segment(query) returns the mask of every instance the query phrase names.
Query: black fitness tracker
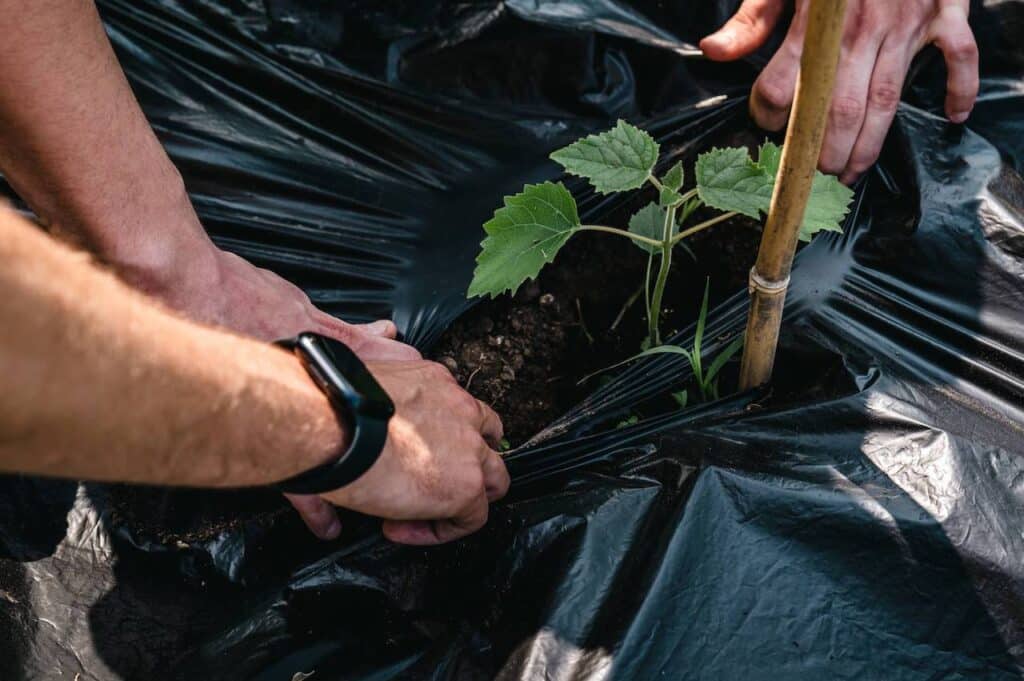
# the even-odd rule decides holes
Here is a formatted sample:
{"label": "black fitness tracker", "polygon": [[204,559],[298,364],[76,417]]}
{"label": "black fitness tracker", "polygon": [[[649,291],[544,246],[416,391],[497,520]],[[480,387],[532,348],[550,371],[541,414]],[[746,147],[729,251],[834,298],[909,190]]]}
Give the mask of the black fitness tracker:
{"label": "black fitness tracker", "polygon": [[318,466],[275,485],[280,491],[295,494],[317,494],[335,490],[356,480],[376,462],[385,444],[389,419],[394,413],[393,403],[365,366],[347,346],[336,340],[311,332],[305,332],[295,338],[276,342],[280,346],[293,352],[299,359],[313,380],[325,394],[349,433],[350,445],[336,460]]}

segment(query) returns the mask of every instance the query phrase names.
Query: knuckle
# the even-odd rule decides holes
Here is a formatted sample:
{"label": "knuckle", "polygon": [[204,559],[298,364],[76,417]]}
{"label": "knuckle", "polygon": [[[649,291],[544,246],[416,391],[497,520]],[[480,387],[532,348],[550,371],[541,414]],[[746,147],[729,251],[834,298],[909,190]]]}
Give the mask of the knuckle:
{"label": "knuckle", "polygon": [[485,477],[482,468],[477,461],[473,461],[471,465],[467,465],[460,477],[460,498],[463,504],[471,503],[475,499],[480,496],[485,487]]}
{"label": "knuckle", "polygon": [[444,366],[438,363],[428,361],[423,363],[423,371],[430,380],[441,381],[453,380],[453,377],[450,371]]}
{"label": "knuckle", "polygon": [[477,419],[480,414],[480,407],[478,401],[469,394],[460,388],[452,391],[450,399],[450,406],[455,416],[466,419]]}
{"label": "knuckle", "polygon": [[843,128],[848,128],[859,126],[865,112],[865,104],[855,97],[845,96],[838,96],[833,102],[830,113],[831,120],[837,126]]}
{"label": "knuckle", "polygon": [[776,110],[783,110],[788,107],[790,94],[784,89],[778,81],[772,78],[765,78],[758,81],[755,87],[756,92],[761,103],[766,105],[770,108]]}
{"label": "knuckle", "polygon": [[869,94],[869,102],[871,106],[878,110],[889,112],[896,110],[901,98],[901,90],[897,84],[891,81],[886,81],[873,86]]}
{"label": "knuckle", "polygon": [[969,37],[958,37],[950,41],[947,46],[946,51],[948,58],[955,62],[968,63],[976,61],[978,57],[978,49],[974,40]]}

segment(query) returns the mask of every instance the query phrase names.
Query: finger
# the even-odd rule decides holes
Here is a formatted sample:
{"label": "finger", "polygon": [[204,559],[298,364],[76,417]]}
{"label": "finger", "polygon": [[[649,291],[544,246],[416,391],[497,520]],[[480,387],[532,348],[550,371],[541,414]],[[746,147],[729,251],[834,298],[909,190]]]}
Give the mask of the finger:
{"label": "finger", "polygon": [[967,18],[967,10],[958,3],[949,3],[943,7],[934,24],[934,41],[944,55],[947,67],[947,91],[945,109],[950,120],[955,123],[962,123],[966,121],[974,107],[979,90],[979,59],[978,48]]}
{"label": "finger", "polygon": [[376,337],[372,337],[353,343],[352,350],[364,360],[383,361],[413,361],[422,359],[421,353],[414,347],[391,339]]}
{"label": "finger", "polygon": [[859,135],[841,177],[844,183],[851,184],[875,163],[881,152],[884,143],[897,111],[911,56],[906,49],[906,43],[890,35],[883,43],[875,65],[868,91],[865,118]]}
{"label": "finger", "polygon": [[716,61],[731,61],[745,57],[760,47],[770,36],[782,13],[784,6],[783,0],[745,0],[732,18],[716,32],[704,38],[700,43],[700,48],[709,59]]}
{"label": "finger", "polygon": [[496,452],[490,451],[483,462],[483,469],[486,495],[489,502],[493,502],[504,497],[507,493],[510,485],[510,477],[501,456]]}
{"label": "finger", "polygon": [[348,342],[353,335],[360,329],[365,328],[361,326],[358,327],[347,323],[315,307],[311,307],[312,317],[320,332],[343,342]]}
{"label": "finger", "polygon": [[486,525],[489,509],[489,505],[485,496],[480,495],[459,516],[449,519],[429,521],[383,521],[382,530],[385,537],[395,543],[426,546],[446,543],[469,535]]}
{"label": "finger", "polygon": [[503,425],[500,418],[494,410],[486,404],[478,400],[478,404],[480,409],[482,418],[480,428],[480,432],[486,442],[490,445],[492,449],[499,449],[503,435]]}
{"label": "finger", "polygon": [[324,500],[316,496],[308,495],[297,495],[285,494],[285,496],[293,506],[311,532],[320,539],[327,540],[334,540],[341,534],[341,523],[335,508]]}
{"label": "finger", "polygon": [[[393,322],[383,320],[365,325],[351,325],[319,310],[315,310],[313,316],[318,332],[347,344],[362,360],[391,361],[407,361],[421,359],[421,354],[413,347],[392,339],[398,332]],[[374,333],[368,333],[369,329]]]}
{"label": "finger", "polygon": [[786,125],[793,100],[799,69],[810,4],[806,1],[798,3],[797,12],[782,44],[758,78],[751,92],[750,111],[756,123],[764,129],[774,131],[782,130]]}
{"label": "finger", "polygon": [[763,70],[757,79],[751,92],[750,109],[754,121],[764,130],[779,131],[785,127],[793,100],[800,64],[802,43],[787,38]]}
{"label": "finger", "polygon": [[828,174],[840,174],[846,167],[865,120],[868,96],[872,76],[882,40],[867,38],[854,43],[850,50],[844,49],[838,66],[833,96],[831,101],[819,164],[821,171]]}
{"label": "finger", "polygon": [[396,324],[390,320],[378,320],[371,323],[355,325],[357,329],[374,336],[378,336],[390,339],[397,339],[398,330]]}

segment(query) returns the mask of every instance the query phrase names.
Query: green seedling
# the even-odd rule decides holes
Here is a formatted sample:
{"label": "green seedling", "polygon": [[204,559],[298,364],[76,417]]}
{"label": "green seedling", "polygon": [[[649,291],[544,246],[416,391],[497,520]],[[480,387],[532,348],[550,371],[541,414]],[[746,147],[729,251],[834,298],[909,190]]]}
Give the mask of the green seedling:
{"label": "green seedling", "polygon": [[[705,369],[703,362],[702,347],[709,303],[709,280],[706,285],[701,307],[695,331],[693,345],[689,349],[671,345],[663,345],[646,350],[628,359],[616,366],[644,357],[660,354],[676,354],[686,358],[692,369],[702,401],[707,401],[719,398],[718,383],[718,375],[728,362],[743,347],[743,339],[742,335],[732,340],[711,362]],[[687,405],[689,396],[688,391],[673,394],[673,397],[683,409]]]}
{"label": "green seedling", "polygon": [[[745,148],[714,149],[699,156],[694,169],[694,188],[684,192],[684,167],[678,161],[659,177],[654,174],[661,150],[657,142],[646,132],[621,120],[612,130],[582,139],[550,155],[567,173],[587,179],[597,192],[604,194],[635,191],[650,185],[658,196],[633,215],[627,229],[582,223],[573,196],[560,181],[526,185],[521,193],[505,197],[504,204],[483,227],[486,234],[467,295],[496,297],[506,292],[514,293],[526,280],[536,278],[574,234],[588,231],[605,233],[629,240],[648,255],[648,265],[642,287],[646,307],[647,329],[646,354],[679,350],[663,350],[660,325],[665,290],[675,247],[691,236],[740,214],[759,220],[768,210],[781,159],[781,147],[768,141],[760,147],[756,161]],[[834,177],[816,173],[799,238],[807,242],[820,231],[839,231],[853,194]],[[717,357],[705,374],[702,370],[698,335],[696,346],[689,351],[703,398],[718,391],[713,377],[721,367]],[[689,224],[696,211],[705,206],[718,214],[695,224]],[[706,316],[706,296],[701,319]]]}
{"label": "green seedling", "polygon": [[[640,358],[663,354],[673,354],[685,357],[691,366],[701,399],[705,402],[719,397],[718,382],[719,373],[743,346],[742,334],[731,341],[711,362],[705,370],[703,359],[703,342],[709,302],[709,279],[706,286],[695,331],[693,345],[689,349],[671,345],[663,345],[645,350],[623,361],[601,370],[600,373],[623,366]],[[681,408],[685,408],[689,402],[689,390],[672,393],[673,398]],[[591,374],[583,379],[584,381],[596,374]]]}

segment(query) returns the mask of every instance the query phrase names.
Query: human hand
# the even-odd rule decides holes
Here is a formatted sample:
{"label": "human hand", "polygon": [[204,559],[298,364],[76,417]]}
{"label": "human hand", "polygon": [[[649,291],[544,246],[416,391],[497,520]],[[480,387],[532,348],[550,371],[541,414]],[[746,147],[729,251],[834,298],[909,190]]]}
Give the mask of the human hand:
{"label": "human hand", "polygon": [[188,258],[194,266],[174,269],[168,274],[154,274],[142,288],[191,319],[232,330],[262,340],[271,341],[294,336],[304,331],[313,331],[342,341],[364,360],[412,360],[420,358],[420,353],[414,348],[395,340],[397,329],[392,321],[382,320],[369,324],[349,324],[316,308],[302,290],[269,270],[258,268],[239,256],[217,249],[211,242],[200,256]]}
{"label": "human hand", "polygon": [[[258,268],[236,255],[218,249],[205,237],[179,244],[173,259],[174,266],[136,273],[136,283],[143,289],[190,318],[267,341],[290,337],[304,331],[312,331],[341,340],[365,361],[420,360],[420,354],[415,348],[396,341],[397,327],[388,319],[361,325],[348,324],[316,308],[301,289],[268,270]],[[324,540],[336,539],[342,528],[336,509],[317,495],[285,495],[313,534]]]}
{"label": "human hand", "polygon": [[[969,0],[849,0],[838,72],[819,167],[825,173],[840,175],[843,183],[851,184],[877,160],[897,109],[911,60],[924,46],[934,43],[943,52],[948,72],[945,112],[952,123],[964,123],[972,110],[979,90],[978,49],[968,21]],[[784,42],[755,82],[750,99],[751,114],[760,127],[777,132],[785,126],[793,100],[809,7],[809,0],[797,0],[796,14]],[[752,53],[767,40],[787,5],[786,0],[744,0],[736,14],[718,31],[704,39],[699,46],[711,60],[732,61]]]}
{"label": "human hand", "polygon": [[465,536],[481,528],[487,522],[489,503],[504,496],[509,486],[509,476],[500,456],[495,450],[503,435],[500,418],[488,407],[460,388],[449,371],[439,364],[423,361],[409,362],[370,362],[367,366],[395,404],[396,411],[389,424],[388,438],[378,461],[362,476],[345,487],[321,496],[328,502],[363,513],[383,518],[383,532],[388,539],[398,543],[422,545],[440,544]]}

